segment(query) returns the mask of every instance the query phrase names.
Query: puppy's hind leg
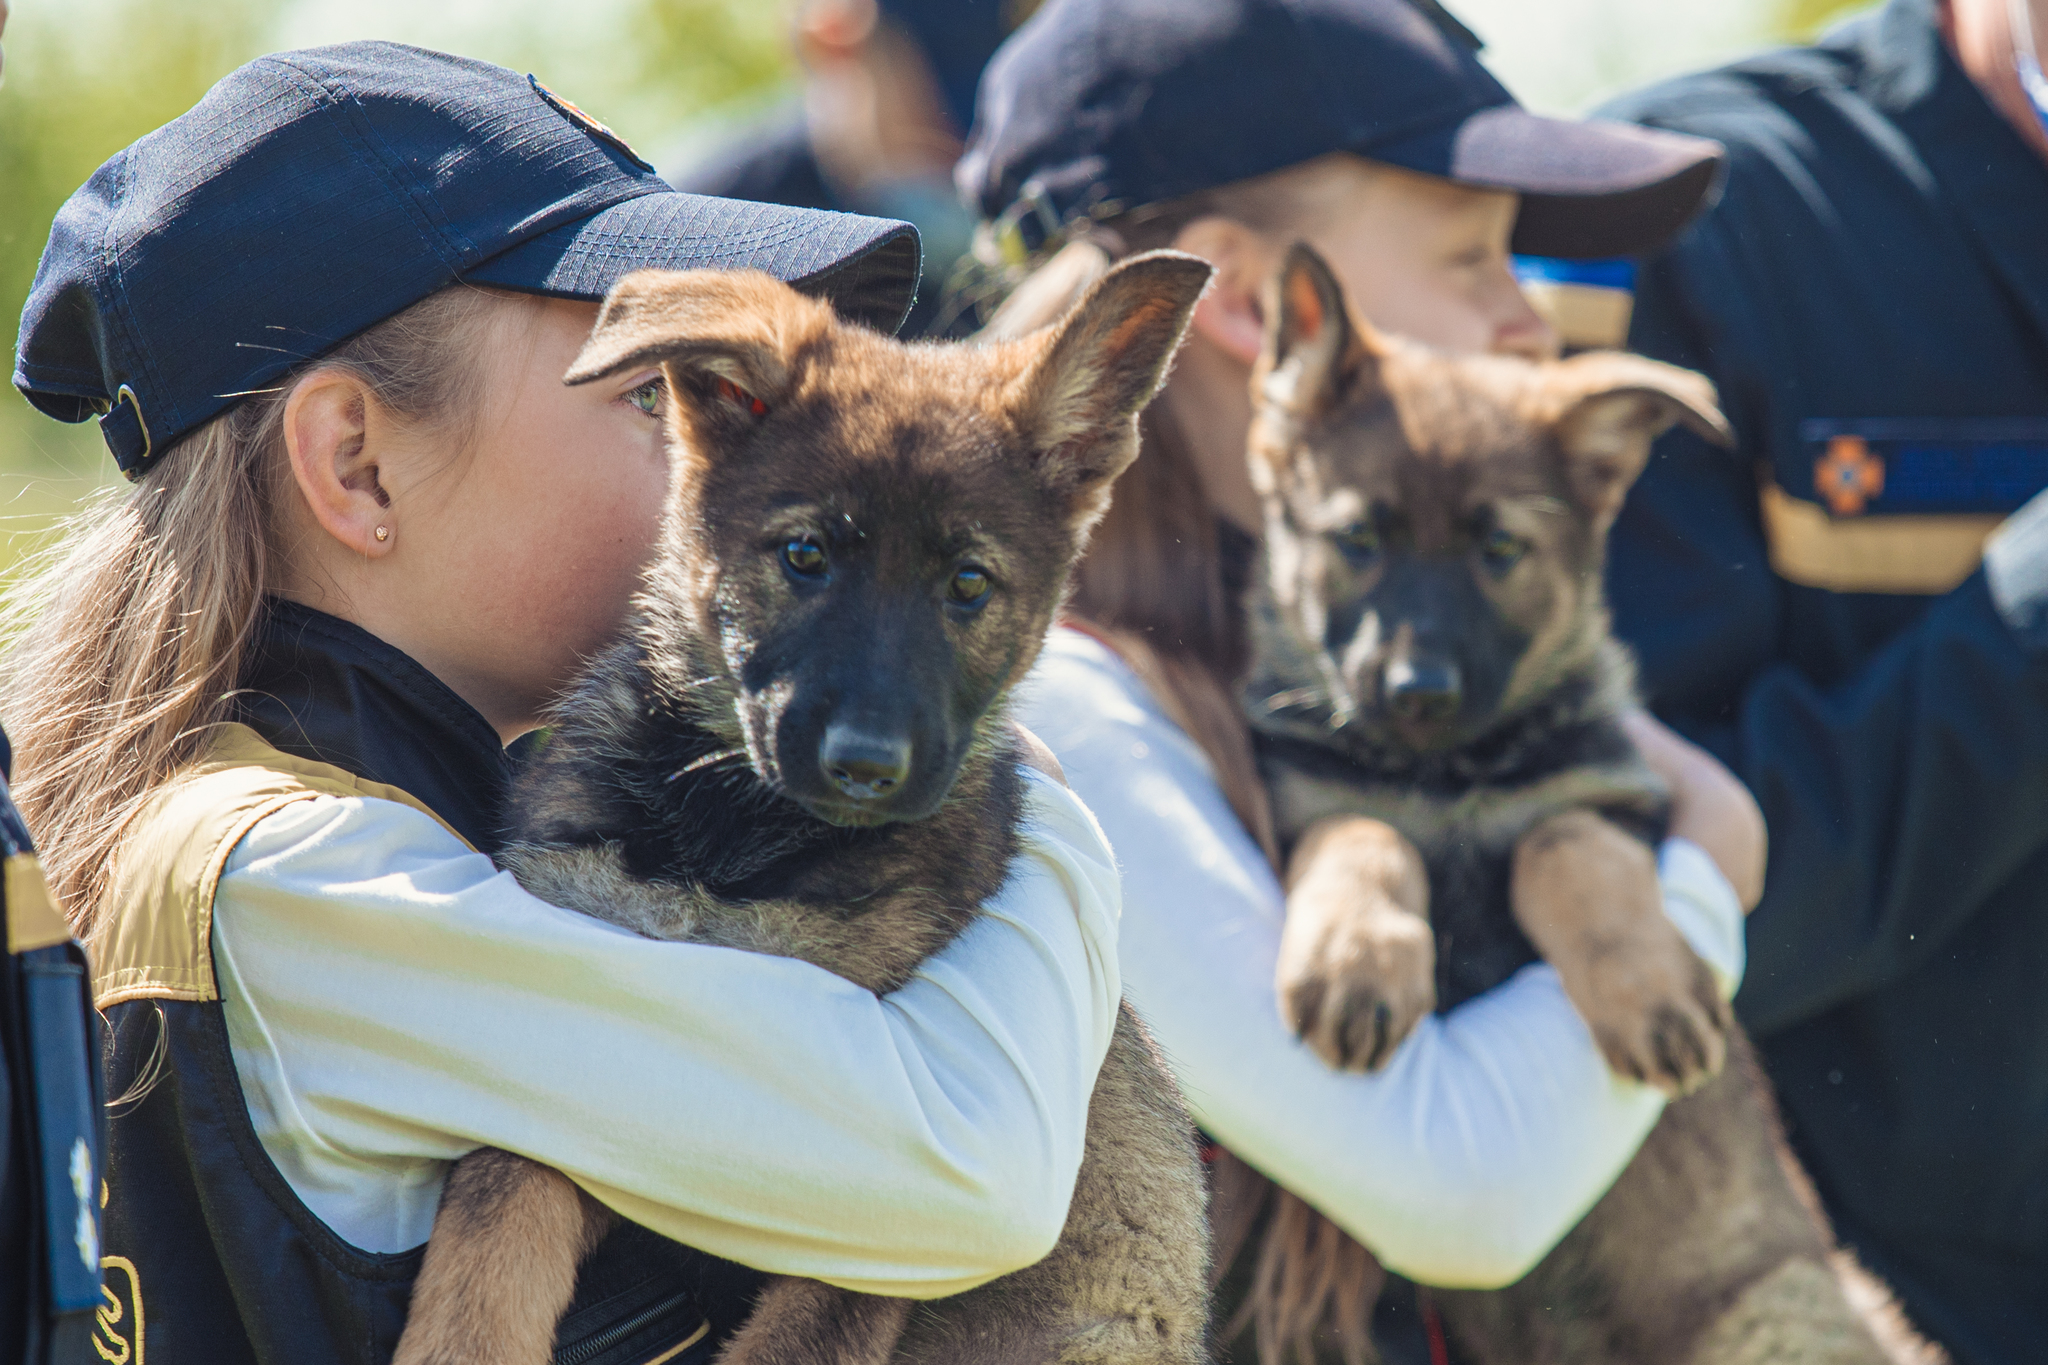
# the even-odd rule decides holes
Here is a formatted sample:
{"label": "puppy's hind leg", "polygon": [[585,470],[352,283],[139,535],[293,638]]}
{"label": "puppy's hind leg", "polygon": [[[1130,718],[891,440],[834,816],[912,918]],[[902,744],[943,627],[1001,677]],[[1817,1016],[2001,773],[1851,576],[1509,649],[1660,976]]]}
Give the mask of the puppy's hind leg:
{"label": "puppy's hind leg", "polygon": [[785,1277],[771,1280],[760,1293],[752,1313],[720,1354],[717,1365],[886,1365],[900,1339],[911,1308],[908,1300],[862,1294],[799,1278]]}
{"label": "puppy's hind leg", "polygon": [[1846,1299],[1835,1273],[1822,1261],[1793,1257],[1747,1287],[1707,1329],[1686,1365],[1892,1365],[1893,1360],[1870,1334],[1869,1327]]}
{"label": "puppy's hind leg", "polygon": [[552,1355],[558,1322],[572,1299],[578,1266],[616,1217],[553,1169],[500,1150],[484,1148],[461,1159],[448,1176],[393,1365],[546,1365]]}

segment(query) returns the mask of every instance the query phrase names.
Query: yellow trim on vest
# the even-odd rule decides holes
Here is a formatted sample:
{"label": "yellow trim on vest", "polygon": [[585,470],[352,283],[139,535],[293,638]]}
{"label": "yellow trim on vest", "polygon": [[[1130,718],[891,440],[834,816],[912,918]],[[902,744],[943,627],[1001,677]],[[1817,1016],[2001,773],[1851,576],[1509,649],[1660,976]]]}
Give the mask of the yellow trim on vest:
{"label": "yellow trim on vest", "polygon": [[1933,595],[1948,592],[1969,577],[1981,561],[1985,540],[2003,519],[1997,515],[1906,515],[1833,519],[1817,504],[1793,498],[1768,478],[1761,487],[1761,512],[1772,568],[1789,582],[1839,592]]}
{"label": "yellow trim on vest", "polygon": [[11,955],[62,944],[73,936],[48,887],[36,855],[28,851],[7,857],[0,871],[4,884],[7,952]]}
{"label": "yellow trim on vest", "polygon": [[696,1344],[708,1334],[710,1324],[707,1318],[698,1328],[682,1341],[667,1350],[643,1363],[643,1365],[662,1365]]}
{"label": "yellow trim on vest", "polygon": [[396,787],[366,781],[337,767],[284,754],[243,724],[220,725],[197,762],[172,777],[141,810],[125,832],[116,855],[110,897],[113,918],[95,955],[96,1007],[139,998],[217,1001],[210,946],[212,907],[218,881],[235,846],[263,819],[294,802],[325,796],[372,798],[398,802],[429,815],[460,840],[459,834],[421,801]]}

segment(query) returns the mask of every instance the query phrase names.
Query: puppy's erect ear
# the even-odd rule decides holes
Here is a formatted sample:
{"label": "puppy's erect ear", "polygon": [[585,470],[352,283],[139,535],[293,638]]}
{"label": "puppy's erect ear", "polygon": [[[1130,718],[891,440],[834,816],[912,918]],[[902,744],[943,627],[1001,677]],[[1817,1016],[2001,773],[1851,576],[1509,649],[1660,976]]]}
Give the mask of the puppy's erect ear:
{"label": "puppy's erect ear", "polygon": [[1253,404],[1277,406],[1296,418],[1311,418],[1329,410],[1358,387],[1375,379],[1376,361],[1387,349],[1376,332],[1349,312],[1341,285],[1323,258],[1306,243],[1296,242],[1265,291],[1265,342],[1253,376]]}
{"label": "puppy's erect ear", "polygon": [[685,272],[646,270],[626,275],[608,293],[588,341],[563,378],[567,385],[588,383],[635,367],[662,366],[674,399],[698,435],[720,436],[740,432],[767,413],[784,394],[789,378],[788,356],[794,339],[824,306],[760,272],[702,270]]}
{"label": "puppy's erect ear", "polygon": [[1043,476],[1087,520],[1100,513],[1110,485],[1137,456],[1137,415],[1158,391],[1185,333],[1193,308],[1214,271],[1208,263],[1185,253],[1156,250],[1124,260],[1097,280],[1063,319],[1039,337],[1014,344],[1042,348],[1021,379],[1017,410],[1022,428],[1035,447]]}
{"label": "puppy's erect ear", "polygon": [[1622,352],[1590,352],[1544,367],[1538,382],[1538,420],[1551,428],[1564,454],[1575,498],[1603,532],[1619,512],[1628,489],[1644,469],[1654,439],[1680,422],[1717,446],[1732,446],[1735,435],[1719,408],[1714,384],[1698,373]]}

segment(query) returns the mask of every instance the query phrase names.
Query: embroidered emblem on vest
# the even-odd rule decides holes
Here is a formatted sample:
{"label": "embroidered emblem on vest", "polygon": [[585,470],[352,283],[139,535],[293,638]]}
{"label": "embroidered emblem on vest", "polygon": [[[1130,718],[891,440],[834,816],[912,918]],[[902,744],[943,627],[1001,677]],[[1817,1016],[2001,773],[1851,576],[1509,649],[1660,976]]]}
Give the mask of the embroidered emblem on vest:
{"label": "embroidered emblem on vest", "polygon": [[1854,516],[1862,513],[1868,502],[1883,493],[1886,469],[1883,459],[1871,451],[1866,440],[1861,435],[1835,435],[1829,440],[1824,454],[1816,460],[1814,480],[1816,492],[1836,516]]}
{"label": "embroidered emblem on vest", "polygon": [[138,1276],[133,1263],[124,1257],[110,1256],[102,1259],[104,1304],[96,1311],[93,1345],[98,1355],[110,1365],[145,1365],[143,1299]]}

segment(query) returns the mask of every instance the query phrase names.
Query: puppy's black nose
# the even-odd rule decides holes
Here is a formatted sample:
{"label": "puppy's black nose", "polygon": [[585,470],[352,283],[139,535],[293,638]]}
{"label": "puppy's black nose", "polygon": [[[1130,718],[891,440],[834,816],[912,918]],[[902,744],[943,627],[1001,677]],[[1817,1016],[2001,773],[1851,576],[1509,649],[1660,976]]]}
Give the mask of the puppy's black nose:
{"label": "puppy's black nose", "polygon": [[912,750],[908,739],[877,736],[835,723],[827,727],[820,751],[821,766],[828,780],[848,797],[859,802],[891,796],[909,776]]}
{"label": "puppy's black nose", "polygon": [[1399,720],[1410,725],[1436,725],[1452,719],[1458,711],[1461,700],[1461,681],[1457,665],[1444,661],[1397,658],[1387,665],[1383,678],[1384,705]]}

